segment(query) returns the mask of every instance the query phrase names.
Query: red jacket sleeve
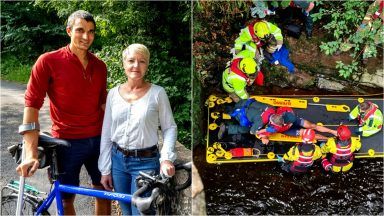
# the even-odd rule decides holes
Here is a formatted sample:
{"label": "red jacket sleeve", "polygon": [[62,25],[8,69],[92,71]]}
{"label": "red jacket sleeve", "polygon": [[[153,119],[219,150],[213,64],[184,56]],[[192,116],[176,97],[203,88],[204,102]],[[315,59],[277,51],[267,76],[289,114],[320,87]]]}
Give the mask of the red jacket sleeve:
{"label": "red jacket sleeve", "polygon": [[49,68],[50,68],[47,62],[46,56],[45,54],[40,56],[34,65],[32,69],[30,77],[25,94],[25,106],[28,107],[32,107],[37,109],[41,108],[44,102],[44,99],[46,95],[48,89],[50,77],[51,77],[51,72]]}

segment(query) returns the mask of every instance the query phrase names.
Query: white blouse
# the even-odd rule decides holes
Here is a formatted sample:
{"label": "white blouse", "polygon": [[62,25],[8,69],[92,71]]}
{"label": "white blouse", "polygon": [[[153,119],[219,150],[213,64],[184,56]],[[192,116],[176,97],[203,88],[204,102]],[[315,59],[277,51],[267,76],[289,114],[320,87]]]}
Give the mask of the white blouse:
{"label": "white blouse", "polygon": [[111,156],[112,142],[116,143],[121,147],[127,149],[140,149],[150,147],[158,144],[158,136],[157,132],[160,126],[163,137],[163,146],[160,152],[160,162],[167,160],[173,161],[176,159],[175,144],[177,137],[177,127],[174,120],[169,100],[164,88],[152,83],[150,88],[144,96],[134,102],[129,103],[123,99],[118,90],[119,86],[111,89],[108,93],[102,130],[100,149],[100,154],[98,162],[98,166],[102,175],[109,175],[111,168]]}

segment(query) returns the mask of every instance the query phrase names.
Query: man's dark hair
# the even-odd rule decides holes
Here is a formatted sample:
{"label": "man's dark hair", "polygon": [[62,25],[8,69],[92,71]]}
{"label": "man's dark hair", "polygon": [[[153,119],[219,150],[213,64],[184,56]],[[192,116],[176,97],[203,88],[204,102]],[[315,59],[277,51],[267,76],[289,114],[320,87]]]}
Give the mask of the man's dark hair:
{"label": "man's dark hair", "polygon": [[67,22],[67,28],[73,29],[72,28],[76,19],[79,18],[86,20],[88,22],[92,22],[96,29],[96,24],[92,14],[86,11],[82,10],[79,10],[74,12],[68,17]]}

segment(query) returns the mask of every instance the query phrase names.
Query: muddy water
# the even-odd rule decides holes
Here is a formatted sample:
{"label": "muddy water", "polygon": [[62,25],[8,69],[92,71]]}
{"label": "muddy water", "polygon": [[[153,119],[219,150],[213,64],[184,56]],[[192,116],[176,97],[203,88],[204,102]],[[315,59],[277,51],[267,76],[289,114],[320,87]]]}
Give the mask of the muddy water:
{"label": "muddy water", "polygon": [[301,176],[294,176],[282,172],[277,163],[254,163],[232,164],[212,165],[205,162],[205,149],[199,147],[194,150],[194,160],[204,184],[207,208],[207,214],[212,215],[251,215],[258,214],[263,215],[272,214],[295,215],[323,215],[327,214],[358,215],[383,215],[383,159],[377,159],[365,160],[361,159],[355,160],[354,166],[350,172],[345,174],[334,174],[324,173],[317,163],[311,173]]}

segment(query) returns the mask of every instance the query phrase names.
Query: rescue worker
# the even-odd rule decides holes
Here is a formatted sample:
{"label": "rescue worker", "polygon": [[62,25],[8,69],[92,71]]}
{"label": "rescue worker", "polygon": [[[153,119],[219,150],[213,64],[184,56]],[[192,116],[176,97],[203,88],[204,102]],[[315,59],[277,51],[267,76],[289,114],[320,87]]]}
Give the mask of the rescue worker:
{"label": "rescue worker", "polygon": [[302,143],[299,143],[291,147],[288,152],[283,155],[283,157],[277,155],[277,161],[281,163],[281,166],[284,171],[289,172],[295,174],[306,173],[313,164],[315,160],[320,159],[322,155],[320,147],[314,144],[315,140],[315,134],[314,130],[310,129],[304,129],[302,136]]}
{"label": "rescue worker", "polygon": [[366,102],[361,103],[354,108],[350,113],[349,116],[350,120],[352,120],[357,119],[358,121],[359,129],[355,132],[359,135],[362,135],[363,137],[367,137],[372,135],[378,132],[382,129],[383,123],[383,115],[378,106],[378,105],[375,104],[371,102],[366,101]]}
{"label": "rescue worker", "polygon": [[258,48],[262,47],[263,43],[265,43],[272,37],[276,39],[276,44],[271,45],[267,46],[267,52],[272,53],[281,48],[283,44],[283,37],[280,29],[275,25],[266,21],[258,20],[253,22],[246,27],[242,29],[238,37],[235,41],[234,49],[236,53],[240,52],[242,50],[246,49],[254,52],[256,56],[259,55]]}
{"label": "rescue worker", "polygon": [[223,122],[220,126],[218,134],[218,138],[221,139],[223,138],[224,134],[232,135],[241,134],[245,134],[249,133],[251,134],[255,134],[257,130],[258,130],[264,126],[266,122],[262,119],[261,115],[266,111],[264,110],[269,110],[269,106],[263,103],[261,103],[252,98],[245,100],[241,100],[235,104],[233,111],[230,113],[231,117],[236,119],[240,124],[225,125]]}
{"label": "rescue worker", "polygon": [[[264,80],[264,75],[261,70],[260,67],[261,64],[263,59],[259,59],[257,60],[254,52],[252,52],[249,50],[243,50],[234,56],[232,60],[239,58],[252,58],[256,61],[257,65],[257,73],[256,77],[254,81],[251,80],[251,83],[254,83],[259,86],[263,86]],[[230,62],[229,62],[227,67],[231,66],[230,65]]]}
{"label": "rescue worker", "polygon": [[228,92],[230,97],[237,103],[240,99],[245,99],[249,98],[249,94],[246,90],[246,86],[252,85],[257,75],[256,70],[257,64],[254,59],[250,58],[237,58],[232,60],[229,66],[224,71],[222,75],[222,84],[225,91]]}
{"label": "rescue worker", "polygon": [[321,144],[321,150],[323,154],[322,158],[323,158],[321,163],[325,171],[340,172],[346,172],[350,170],[353,165],[354,156],[354,152],[358,151],[361,147],[361,142],[356,139],[351,139],[351,132],[347,125],[340,125],[337,130],[337,137],[333,138],[329,138],[326,143]]}
{"label": "rescue worker", "polygon": [[[269,135],[276,133],[282,133],[291,136],[302,136],[306,128],[307,129],[312,129],[321,132],[326,133],[330,133],[336,136],[337,132],[328,128],[323,126],[317,125],[307,120],[300,118],[296,116],[291,108],[285,107],[286,108],[281,108],[275,112],[269,112],[269,116],[263,117],[268,119],[268,122],[265,128],[258,131],[257,132],[263,144],[269,144]],[[327,140],[327,137],[320,134],[315,134],[315,138],[318,140]]]}

